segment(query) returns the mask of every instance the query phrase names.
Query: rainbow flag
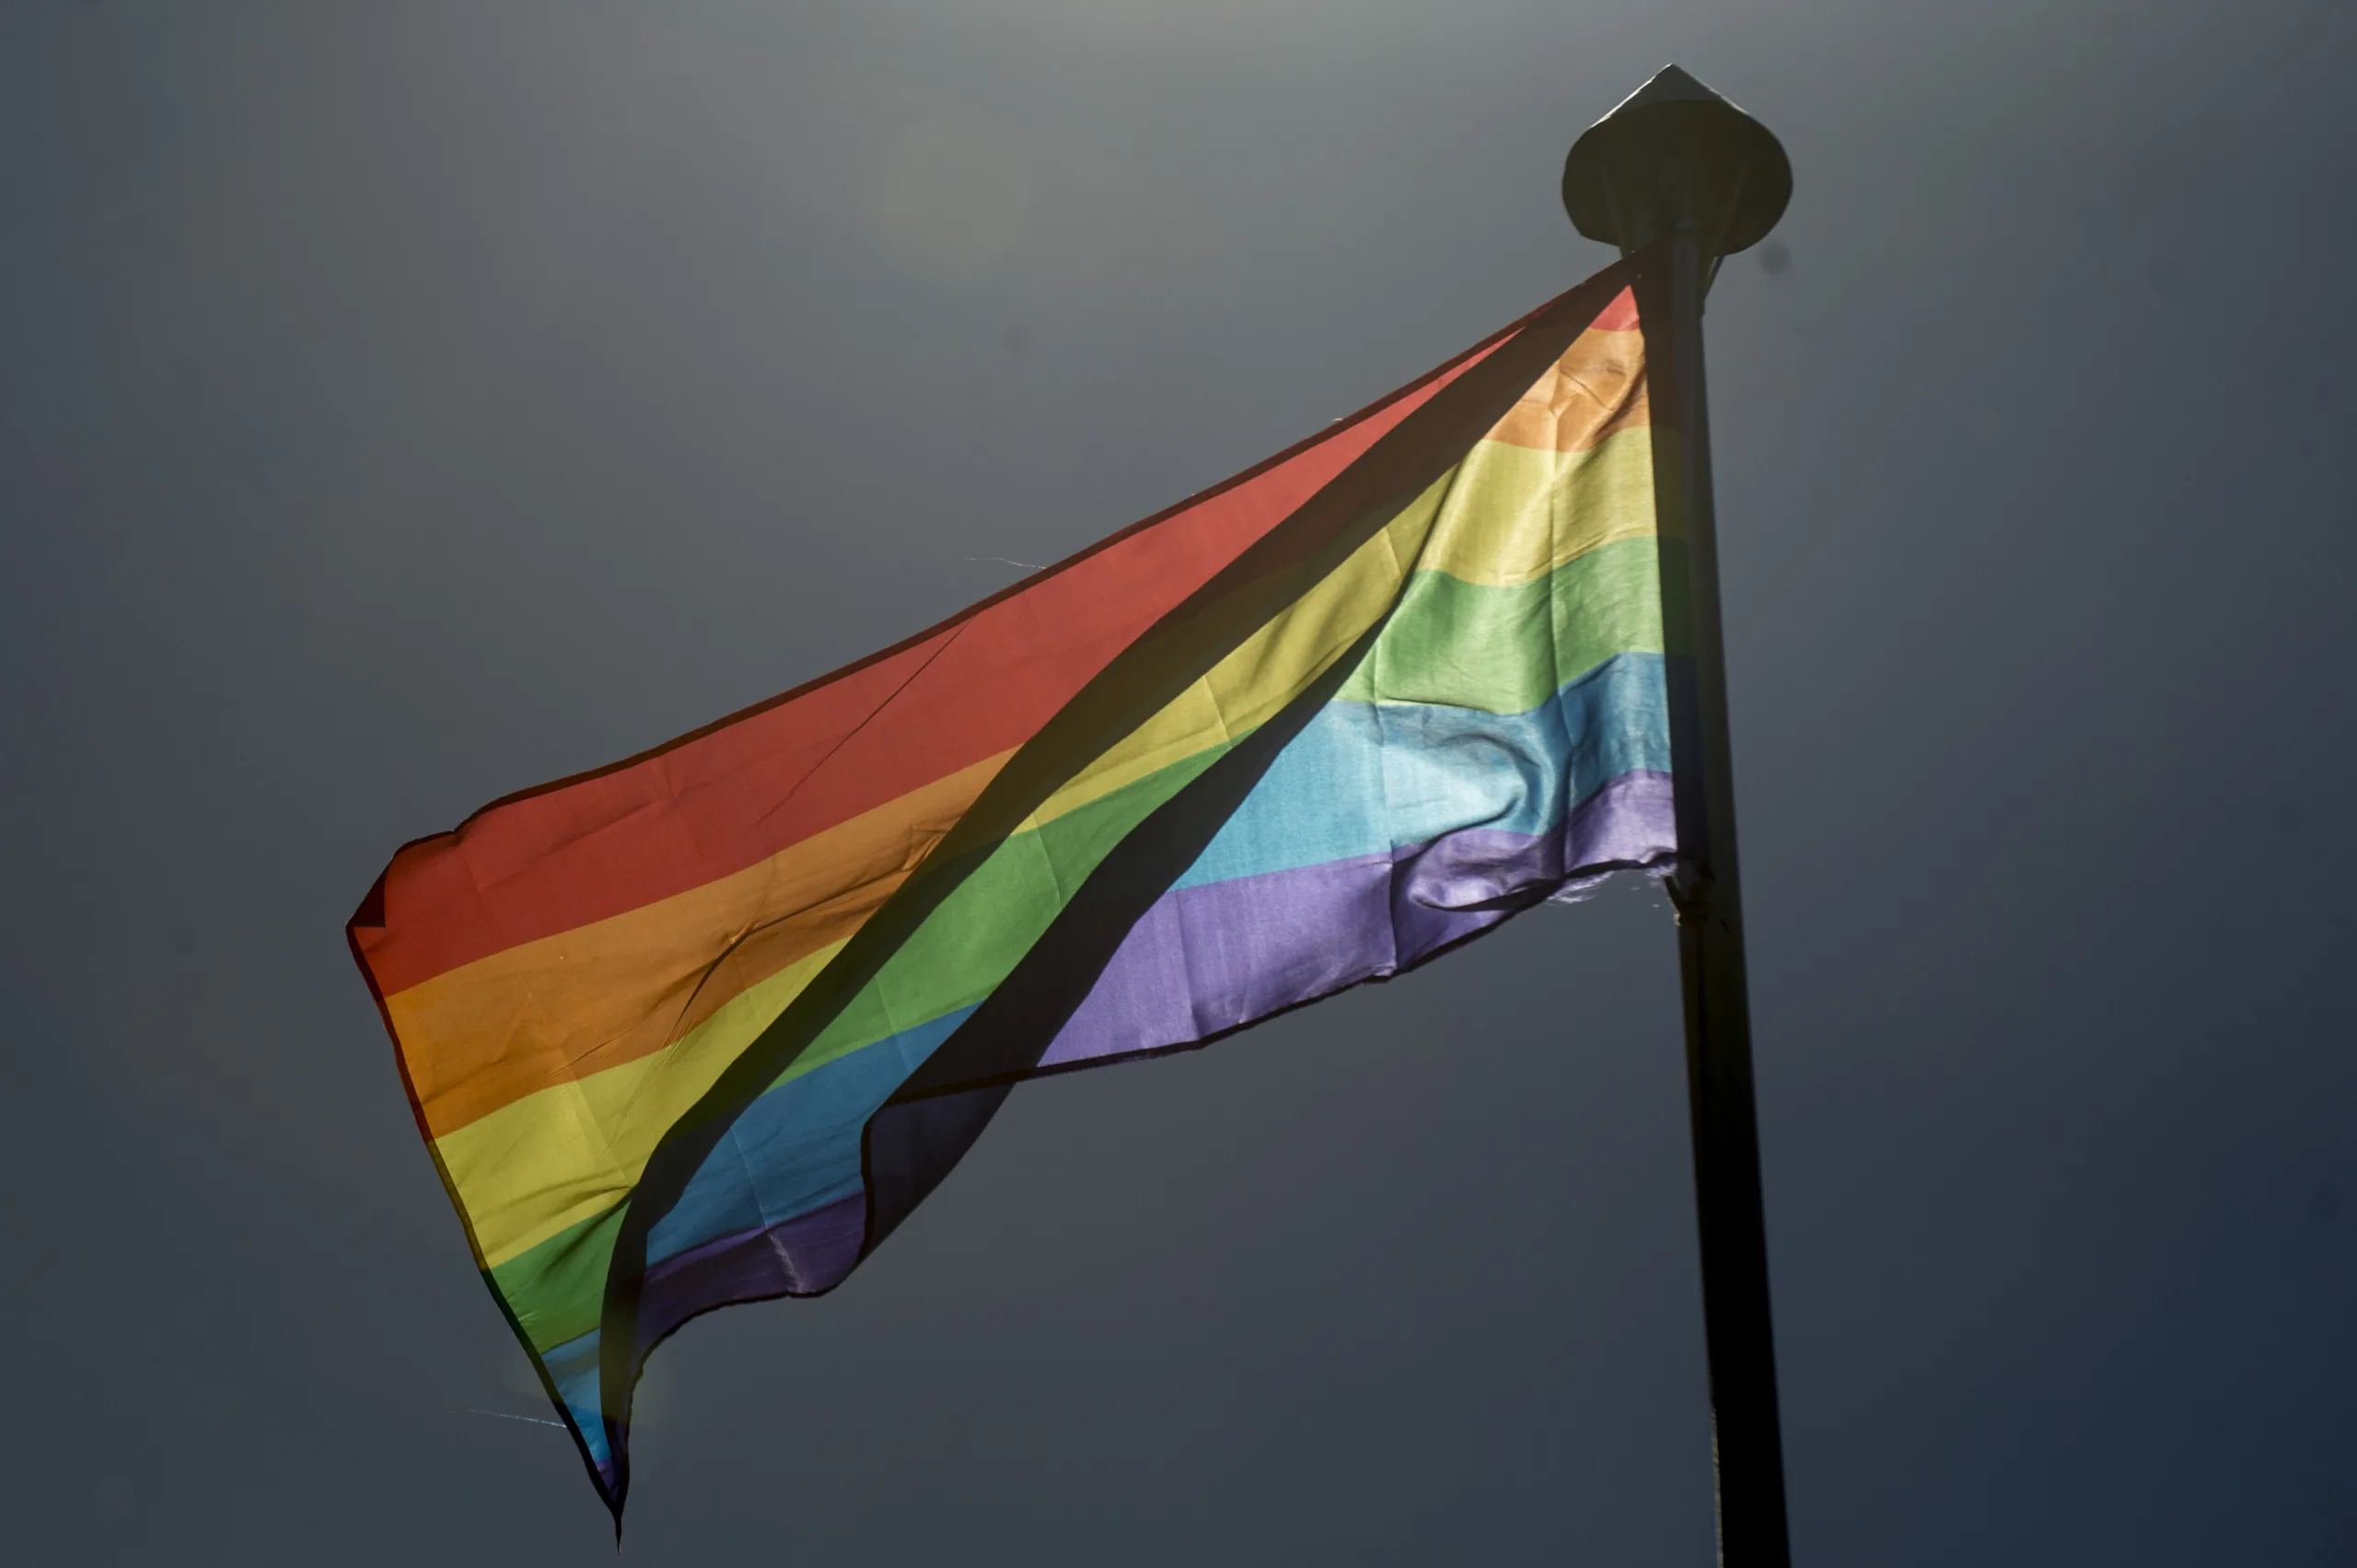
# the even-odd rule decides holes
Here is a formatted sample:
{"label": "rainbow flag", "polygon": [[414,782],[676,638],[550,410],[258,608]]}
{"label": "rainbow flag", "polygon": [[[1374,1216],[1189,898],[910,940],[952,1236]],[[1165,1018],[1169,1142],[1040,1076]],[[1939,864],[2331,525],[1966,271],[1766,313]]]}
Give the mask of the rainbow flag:
{"label": "rainbow flag", "polygon": [[729,1303],[830,1290],[945,1176],[1017,1081],[1201,1044],[1290,1007],[1396,972],[1617,868],[1666,866],[1674,850],[1652,453],[1642,340],[1624,268],[1616,265],[1354,417],[880,654],[619,764],[511,796],[398,852],[349,924],[350,942],[389,1028],[416,1116],[481,1268],[620,1522],[632,1388],[652,1347],[692,1316]]}

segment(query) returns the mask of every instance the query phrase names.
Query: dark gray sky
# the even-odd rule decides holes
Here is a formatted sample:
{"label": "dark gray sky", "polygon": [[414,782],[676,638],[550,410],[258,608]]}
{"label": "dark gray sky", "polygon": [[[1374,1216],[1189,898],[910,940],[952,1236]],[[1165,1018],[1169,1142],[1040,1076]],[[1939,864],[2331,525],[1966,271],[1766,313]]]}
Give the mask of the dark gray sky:
{"label": "dark gray sky", "polygon": [[[864,0],[864,4],[9,1],[0,7],[0,919],[4,1537],[11,1562],[504,1564],[607,1560],[607,1521],[562,1434],[464,1411],[545,1413],[433,1177],[340,926],[393,847],[509,790],[614,759],[904,635],[1044,562],[1252,461],[1389,389],[1601,264],[1556,205],[1559,160],[1584,124],[1673,57],[1759,113],[1787,143],[1799,187],[1775,253],[1731,261],[1712,298],[1713,376],[1770,1219],[1796,1554],[1804,1564],[2341,1564],[2357,1553],[2357,1031],[2350,1027],[2357,539],[2349,492],[2357,11],[2326,0],[1538,5],[1527,0]],[[1707,1562],[1709,1466],[1672,931],[1652,891],[1628,887],[1199,1054],[1027,1087],[946,1189],[837,1295],[706,1318],[656,1355],[643,1397],[628,1555],[647,1563]]]}

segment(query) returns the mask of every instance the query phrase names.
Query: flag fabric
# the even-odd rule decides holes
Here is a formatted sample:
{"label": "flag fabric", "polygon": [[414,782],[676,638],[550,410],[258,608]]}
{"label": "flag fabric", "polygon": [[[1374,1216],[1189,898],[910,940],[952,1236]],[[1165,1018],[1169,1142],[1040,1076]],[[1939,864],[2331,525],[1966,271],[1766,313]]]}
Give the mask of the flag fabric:
{"label": "flag fabric", "polygon": [[1033,1075],[1197,1046],[1292,1006],[1395,973],[1617,868],[1665,868],[1675,852],[1650,424],[1637,308],[1617,265],[1358,414],[888,650],[621,763],[509,797],[398,852],[349,924],[351,946],[384,1016],[417,1119],[482,1269],[618,1520],[627,1484],[630,1391],[656,1342],[714,1307],[835,1286],[950,1168],[1013,1085]]}

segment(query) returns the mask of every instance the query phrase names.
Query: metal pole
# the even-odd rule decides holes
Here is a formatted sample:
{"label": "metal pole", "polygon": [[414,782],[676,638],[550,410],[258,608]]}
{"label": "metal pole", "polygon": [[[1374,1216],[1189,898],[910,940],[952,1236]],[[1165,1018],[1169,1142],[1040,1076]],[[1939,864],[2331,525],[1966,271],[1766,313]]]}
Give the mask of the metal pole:
{"label": "metal pole", "polygon": [[1690,221],[1675,229],[1666,250],[1670,354],[1668,401],[1676,432],[1678,514],[1664,585],[1680,865],[1667,886],[1678,907],[1695,1178],[1712,1405],[1721,1562],[1730,1568],[1788,1568],[1789,1555],[1752,1067],[1701,336],[1702,259]]}
{"label": "metal pole", "polygon": [[1757,242],[1779,218],[1791,191],[1790,164],[1766,128],[1673,65],[1584,134],[1567,160],[1563,200],[1576,227],[1634,256],[1650,383],[1678,864],[1666,886],[1678,909],[1696,1192],[1713,1425],[1719,1557],[1725,1568],[1790,1568],[1753,1081],[1701,329],[1703,294],[1721,257]]}

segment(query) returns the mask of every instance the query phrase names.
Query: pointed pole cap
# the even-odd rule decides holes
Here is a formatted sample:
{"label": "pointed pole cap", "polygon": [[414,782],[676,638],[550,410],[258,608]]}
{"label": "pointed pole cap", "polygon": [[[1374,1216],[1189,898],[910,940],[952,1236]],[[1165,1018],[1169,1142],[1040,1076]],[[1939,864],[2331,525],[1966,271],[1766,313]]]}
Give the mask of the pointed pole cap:
{"label": "pointed pole cap", "polygon": [[1690,222],[1706,258],[1739,252],[1765,237],[1782,215],[1792,192],[1791,166],[1777,138],[1759,122],[1673,64],[1585,132],[1569,153],[1562,186],[1565,208],[1578,232],[1631,253],[1663,232]]}

